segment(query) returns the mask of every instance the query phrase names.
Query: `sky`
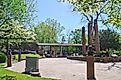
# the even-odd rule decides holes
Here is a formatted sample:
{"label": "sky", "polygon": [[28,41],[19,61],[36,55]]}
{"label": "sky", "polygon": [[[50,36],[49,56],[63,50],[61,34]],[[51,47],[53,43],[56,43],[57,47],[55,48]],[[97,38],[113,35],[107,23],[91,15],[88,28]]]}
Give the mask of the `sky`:
{"label": "sky", "polygon": [[[71,32],[70,31],[75,29],[76,28],[82,28],[80,27],[85,26],[87,30],[87,25],[88,21],[83,21],[82,23],[81,18],[81,14],[77,12],[72,12],[72,6],[69,4],[61,2],[59,2],[56,0],[37,0],[37,3],[36,8],[37,12],[36,14],[37,16],[35,20],[35,24],[37,24],[41,22],[46,20],[48,18],[54,19],[61,23],[61,25],[65,27],[65,33]],[[99,24],[99,25],[102,27],[100,27],[101,28],[105,28],[101,25]]]}

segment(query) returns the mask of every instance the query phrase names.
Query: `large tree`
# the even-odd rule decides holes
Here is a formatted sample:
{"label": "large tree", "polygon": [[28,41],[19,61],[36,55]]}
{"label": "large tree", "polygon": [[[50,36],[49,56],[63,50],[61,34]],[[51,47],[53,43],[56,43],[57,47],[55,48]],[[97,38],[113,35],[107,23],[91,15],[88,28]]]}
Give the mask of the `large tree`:
{"label": "large tree", "polygon": [[[25,38],[27,39],[25,40],[30,39],[30,34],[33,34],[34,33],[26,28],[26,27],[31,26],[30,22],[32,22],[34,15],[33,17],[35,10],[34,12],[35,2],[36,4],[35,0],[0,0],[0,36],[2,47],[4,43],[5,45],[6,43],[6,38],[10,39],[11,38]],[[8,41],[17,42],[19,41],[15,39],[14,39],[12,39]],[[31,35],[32,36],[31,38],[31,40],[33,36]]]}
{"label": "large tree", "polygon": [[[72,5],[72,9],[73,11],[77,11],[79,12],[84,16],[85,16],[88,21],[93,21],[94,18],[98,20],[99,18],[99,20],[102,19],[101,21],[106,24],[110,23],[117,27],[121,27],[121,0],[59,0],[67,3],[68,3]],[[106,17],[103,17],[104,16]]]}
{"label": "large tree", "polygon": [[[2,40],[2,42],[0,43],[4,44],[4,41],[6,45],[6,39],[2,39],[5,38],[9,38],[7,39],[14,38],[26,38],[27,41],[28,37],[30,37],[29,33],[30,34],[32,34],[34,33],[26,28],[27,27],[31,26],[30,22],[31,23],[32,22],[34,15],[33,17],[35,10],[34,12],[35,2],[36,4],[35,0],[0,0],[0,34],[1,32],[0,37]],[[15,41],[13,42],[17,42],[17,40],[13,39],[12,42]]]}
{"label": "large tree", "polygon": [[[27,29],[25,29],[25,25],[27,27],[31,25],[30,22],[34,19],[33,17],[35,10],[34,12],[34,7],[35,3],[34,0],[0,0],[0,34],[1,32],[0,37],[1,40],[2,38],[2,48],[5,43],[6,48],[7,58],[8,58],[7,61],[7,66],[10,67],[12,65],[11,60],[11,56],[12,56],[10,52],[9,47],[10,41],[11,39],[16,42],[16,39],[26,38],[28,35]],[[21,25],[24,25],[22,28]]]}
{"label": "large tree", "polygon": [[12,45],[17,44],[18,46],[18,42],[19,44],[22,40],[23,41],[27,40],[25,41],[32,40],[32,41],[35,40],[35,36],[34,31],[33,31],[30,29],[25,28],[24,26],[19,24],[18,22],[13,21],[8,24],[10,25],[7,24],[1,27],[3,30],[6,30],[4,31],[0,31],[0,40],[1,40],[0,44],[1,50],[5,48],[7,44],[7,42],[5,41],[9,40],[9,44]]}
{"label": "large tree", "polygon": [[64,27],[60,25],[60,24],[57,20],[51,19],[48,18],[45,22],[41,22],[37,27],[35,27],[36,38],[38,42],[45,43],[54,43],[58,41],[61,35],[61,33],[64,28]]}
{"label": "large tree", "polygon": [[120,34],[116,32],[113,30],[113,31],[108,28],[107,30],[101,30],[100,33],[100,37],[101,49],[106,50],[107,48],[107,50],[111,49],[115,49],[116,50],[120,48],[119,40]]}

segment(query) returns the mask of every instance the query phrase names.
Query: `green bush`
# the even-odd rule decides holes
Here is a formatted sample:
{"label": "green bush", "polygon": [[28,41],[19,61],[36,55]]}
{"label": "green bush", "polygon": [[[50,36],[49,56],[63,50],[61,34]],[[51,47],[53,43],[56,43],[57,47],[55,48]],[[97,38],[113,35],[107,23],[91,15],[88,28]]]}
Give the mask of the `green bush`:
{"label": "green bush", "polygon": [[0,63],[5,63],[6,61],[6,55],[4,53],[0,52]]}

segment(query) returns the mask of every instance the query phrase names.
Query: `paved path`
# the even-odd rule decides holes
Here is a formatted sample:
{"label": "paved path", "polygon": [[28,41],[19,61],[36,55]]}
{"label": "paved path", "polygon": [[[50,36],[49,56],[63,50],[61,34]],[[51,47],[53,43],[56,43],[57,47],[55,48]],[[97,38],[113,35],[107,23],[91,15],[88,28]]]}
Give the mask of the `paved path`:
{"label": "paved path", "polygon": [[[81,61],[69,60],[65,58],[48,58],[44,59],[40,59],[39,61],[39,64],[40,72],[43,77],[48,77],[57,78],[63,80],[86,80],[86,62]],[[113,65],[113,63],[95,63],[96,79],[99,80],[121,80],[121,63],[117,63]],[[22,62],[19,62],[13,65],[14,66],[6,69],[8,69],[18,72],[24,72],[25,68],[25,61],[20,61]]]}

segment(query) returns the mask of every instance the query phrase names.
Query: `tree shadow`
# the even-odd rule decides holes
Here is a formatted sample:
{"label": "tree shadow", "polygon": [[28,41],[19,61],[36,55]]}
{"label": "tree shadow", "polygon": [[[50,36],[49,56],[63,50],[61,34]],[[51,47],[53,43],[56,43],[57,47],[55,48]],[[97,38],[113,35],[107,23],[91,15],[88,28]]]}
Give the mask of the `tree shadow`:
{"label": "tree shadow", "polygon": [[113,64],[109,66],[108,65],[108,70],[110,70],[114,67],[119,68],[117,69],[121,69],[121,64],[116,64],[114,61]]}

